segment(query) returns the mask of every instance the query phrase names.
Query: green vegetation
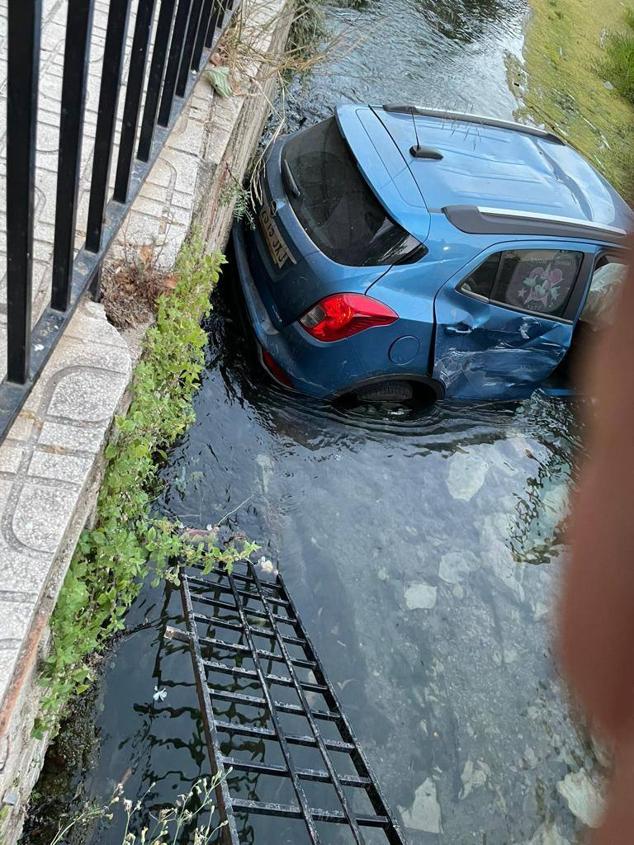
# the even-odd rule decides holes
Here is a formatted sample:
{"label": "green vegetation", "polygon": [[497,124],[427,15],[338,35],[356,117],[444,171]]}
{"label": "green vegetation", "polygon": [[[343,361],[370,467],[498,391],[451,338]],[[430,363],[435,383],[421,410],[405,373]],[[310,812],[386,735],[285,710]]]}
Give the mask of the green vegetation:
{"label": "green vegetation", "polygon": [[47,687],[37,732],[55,723],[61,705],[73,694],[85,691],[93,676],[89,658],[104,648],[111,636],[124,628],[124,614],[139,592],[144,579],[151,570],[156,583],[163,577],[177,583],[179,574],[174,559],[201,563],[209,570],[215,564],[229,565],[255,548],[252,544],[224,549],[201,542],[197,544],[183,536],[179,525],[151,516],[152,504],[159,490],[158,466],[166,451],[194,420],[192,401],[204,363],[206,335],[200,324],[210,309],[209,295],[225,259],[220,254],[204,255],[200,240],[194,239],[184,246],[176,267],[177,283],[172,293],[158,297],[156,323],[146,334],[143,356],[136,369],[132,387],[132,399],[128,414],[117,419],[105,456],[108,463],[98,501],[95,527],[83,532],[51,620],[52,650],[43,667],[42,682]]}
{"label": "green vegetation", "polygon": [[623,68],[624,50],[615,46],[620,43],[619,37],[609,34],[621,32],[624,26],[623,4],[618,0],[530,0],[532,15],[526,34],[525,57],[528,78],[524,98],[525,109],[538,121],[552,128],[582,153],[626,196],[630,193],[634,158],[631,147],[634,130],[634,107],[619,91],[620,77],[610,78],[607,69],[612,57],[617,66]]}
{"label": "green vegetation", "polygon": [[214,821],[215,811],[214,795],[221,778],[217,775],[211,779],[203,778],[194,784],[188,793],[179,796],[174,806],[163,808],[152,819],[150,826],[145,826],[136,834],[134,829],[139,827],[140,818],[144,811],[143,801],[155,784],[151,785],[143,797],[134,803],[125,797],[122,784],[118,784],[109,802],[103,806],[92,804],[86,806],[82,812],[59,830],[50,845],[64,845],[71,830],[91,827],[100,822],[111,822],[118,810],[123,813],[125,827],[122,833],[121,845],[176,845],[185,841],[194,845],[208,845],[226,822],[216,825]]}
{"label": "green vegetation", "polygon": [[304,69],[300,66],[305,62],[308,70],[312,65],[311,61],[320,43],[325,39],[327,34],[323,4],[322,0],[297,0],[295,8],[294,18],[290,29],[285,52],[294,59],[298,66],[286,69],[288,77],[294,73],[300,73]]}
{"label": "green vegetation", "polygon": [[603,72],[621,95],[634,105],[634,9],[627,9],[625,17],[626,31],[611,33],[608,37],[606,45],[606,57],[603,67]]}
{"label": "green vegetation", "polygon": [[228,179],[220,193],[218,201],[221,207],[233,204],[233,218],[240,221],[244,221],[250,228],[255,228],[254,208],[249,188],[242,185],[230,170],[228,170]]}

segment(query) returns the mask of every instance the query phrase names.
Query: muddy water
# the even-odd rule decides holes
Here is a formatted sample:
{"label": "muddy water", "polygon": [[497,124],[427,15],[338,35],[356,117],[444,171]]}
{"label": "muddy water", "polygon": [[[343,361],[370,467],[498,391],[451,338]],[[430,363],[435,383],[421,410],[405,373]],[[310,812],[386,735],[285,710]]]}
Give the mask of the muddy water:
{"label": "muddy water", "polygon": [[[168,487],[160,508],[191,526],[214,524],[229,513],[224,525],[250,535],[281,570],[388,799],[405,825],[410,845],[480,843],[488,845],[564,845],[573,841],[594,808],[590,782],[593,757],[568,715],[551,655],[549,622],[564,554],[560,532],[580,437],[571,404],[538,395],[517,405],[440,405],[420,412],[345,411],[285,394],[266,380],[253,360],[231,298],[231,271],[217,293],[217,310],[209,322],[208,366],[196,404],[197,422],[172,455],[164,474]],[[506,85],[505,54],[520,49],[525,8],[522,2],[380,0],[359,10],[328,8],[328,26],[345,37],[350,50],[292,85],[287,110],[291,124],[315,120],[343,100],[402,101],[511,116],[515,102]],[[104,799],[122,779],[131,798],[144,794],[147,813],[172,800],[207,769],[188,658],[180,645],[162,639],[165,623],[178,619],[178,596],[148,589],[130,614],[130,630],[109,657],[92,711],[95,727],[90,747],[71,773],[70,789],[78,788],[76,805],[87,798]],[[241,821],[243,841],[260,845],[301,845],[302,831],[272,832],[262,820]],[[71,841],[119,845],[123,824],[119,815],[107,830],[101,826]],[[51,804],[27,842],[41,844],[59,809]],[[260,795],[257,779],[251,775],[239,783],[243,795]],[[343,843],[340,832],[332,831],[325,842]],[[155,701],[155,689],[167,694]]]}

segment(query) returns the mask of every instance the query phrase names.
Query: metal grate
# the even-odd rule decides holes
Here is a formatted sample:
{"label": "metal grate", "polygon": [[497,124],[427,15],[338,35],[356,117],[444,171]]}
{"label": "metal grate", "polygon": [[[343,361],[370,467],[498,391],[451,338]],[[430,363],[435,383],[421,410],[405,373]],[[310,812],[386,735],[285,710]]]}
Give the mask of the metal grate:
{"label": "metal grate", "polygon": [[[258,574],[252,562],[237,564],[231,575],[222,569],[205,576],[198,569],[182,573],[181,591],[186,631],[168,627],[167,636],[189,644],[206,741],[214,773],[225,775],[230,770],[286,779],[292,785],[292,804],[235,797],[226,777],[222,777],[216,796],[221,818],[227,822],[223,829],[224,845],[240,845],[235,815],[254,814],[303,821],[310,843],[322,843],[317,823],[331,823],[348,827],[350,842],[365,843],[363,829],[374,829],[372,843],[381,841],[396,845],[406,843],[384,800],[284,584],[278,573],[273,581]],[[246,760],[221,751],[237,737],[246,737],[267,745],[265,761]],[[308,797],[306,787],[309,782],[330,785],[336,795],[335,808],[315,807]],[[215,713],[228,701],[235,717],[240,706],[248,706],[261,714],[257,719],[221,718]],[[306,768],[297,762],[298,749],[317,750],[321,768]],[[210,674],[257,687],[257,696],[209,679]],[[308,730],[303,735],[284,728],[285,714],[304,718]],[[271,688],[280,687],[295,692],[297,704],[277,700]],[[372,810],[368,813],[358,812],[361,800]],[[314,707],[314,699],[321,695],[325,707]],[[277,757],[277,765],[266,761],[272,756]],[[217,659],[218,652],[224,652],[224,659]],[[320,728],[328,724],[327,734]]]}

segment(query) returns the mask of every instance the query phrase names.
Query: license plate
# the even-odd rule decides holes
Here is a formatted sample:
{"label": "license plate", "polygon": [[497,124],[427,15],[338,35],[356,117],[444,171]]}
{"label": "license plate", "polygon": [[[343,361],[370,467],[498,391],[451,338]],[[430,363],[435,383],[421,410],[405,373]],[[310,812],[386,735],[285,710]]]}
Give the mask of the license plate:
{"label": "license plate", "polygon": [[296,261],[283,239],[275,222],[267,207],[263,207],[259,215],[261,227],[271,256],[278,269],[281,269],[289,259],[294,265]]}

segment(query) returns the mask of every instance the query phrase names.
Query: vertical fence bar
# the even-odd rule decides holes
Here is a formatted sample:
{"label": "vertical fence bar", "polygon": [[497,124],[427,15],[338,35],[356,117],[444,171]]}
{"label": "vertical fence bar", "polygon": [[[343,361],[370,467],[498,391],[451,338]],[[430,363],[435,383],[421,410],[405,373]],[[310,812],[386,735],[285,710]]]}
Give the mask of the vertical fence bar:
{"label": "vertical fence bar", "polygon": [[224,18],[224,9],[222,5],[222,0],[214,0],[213,5],[213,11],[209,23],[205,39],[205,46],[208,50],[213,46],[213,42],[218,26],[218,21],[221,14]]}
{"label": "vertical fence bar", "polygon": [[74,243],[82,142],[87,77],[88,73],[90,34],[93,14],[93,0],[68,0],[60,124],[53,263],[51,305],[54,310],[64,311],[68,308],[74,255]]}
{"label": "vertical fence bar", "polygon": [[42,4],[40,0],[9,0],[8,11],[7,150],[6,204],[7,212],[7,341],[8,345],[7,380],[22,384],[28,380],[30,365],[32,294],[32,276],[37,105]]}
{"label": "vertical fence bar", "polygon": [[174,14],[175,0],[162,0],[158,19],[156,35],[149,76],[137,156],[141,161],[148,161],[152,142],[162,82],[164,87],[163,77],[168,47]]}
{"label": "vertical fence bar", "polygon": [[102,72],[90,195],[87,226],[86,247],[88,251],[96,253],[100,251],[115,128],[116,114],[124,53],[129,5],[129,0],[110,0]]}
{"label": "vertical fence bar", "polygon": [[191,69],[196,72],[199,72],[205,38],[208,29],[210,18],[212,12],[213,0],[204,0],[204,4],[202,9],[200,21],[197,32],[191,63]]}
{"label": "vertical fence bar", "polygon": [[179,67],[181,60],[186,30],[189,19],[192,0],[179,0],[174,25],[163,89],[158,118],[159,125],[167,127],[169,123]]}
{"label": "vertical fence bar", "polygon": [[185,94],[186,88],[190,75],[190,68],[195,42],[196,36],[200,23],[202,4],[202,0],[193,0],[188,27],[183,49],[176,88],[176,95],[182,98]]}
{"label": "vertical fence bar", "polygon": [[114,192],[114,199],[122,203],[126,203],[139,112],[145,74],[147,55],[155,0],[139,0],[134,33],[123,117]]}

